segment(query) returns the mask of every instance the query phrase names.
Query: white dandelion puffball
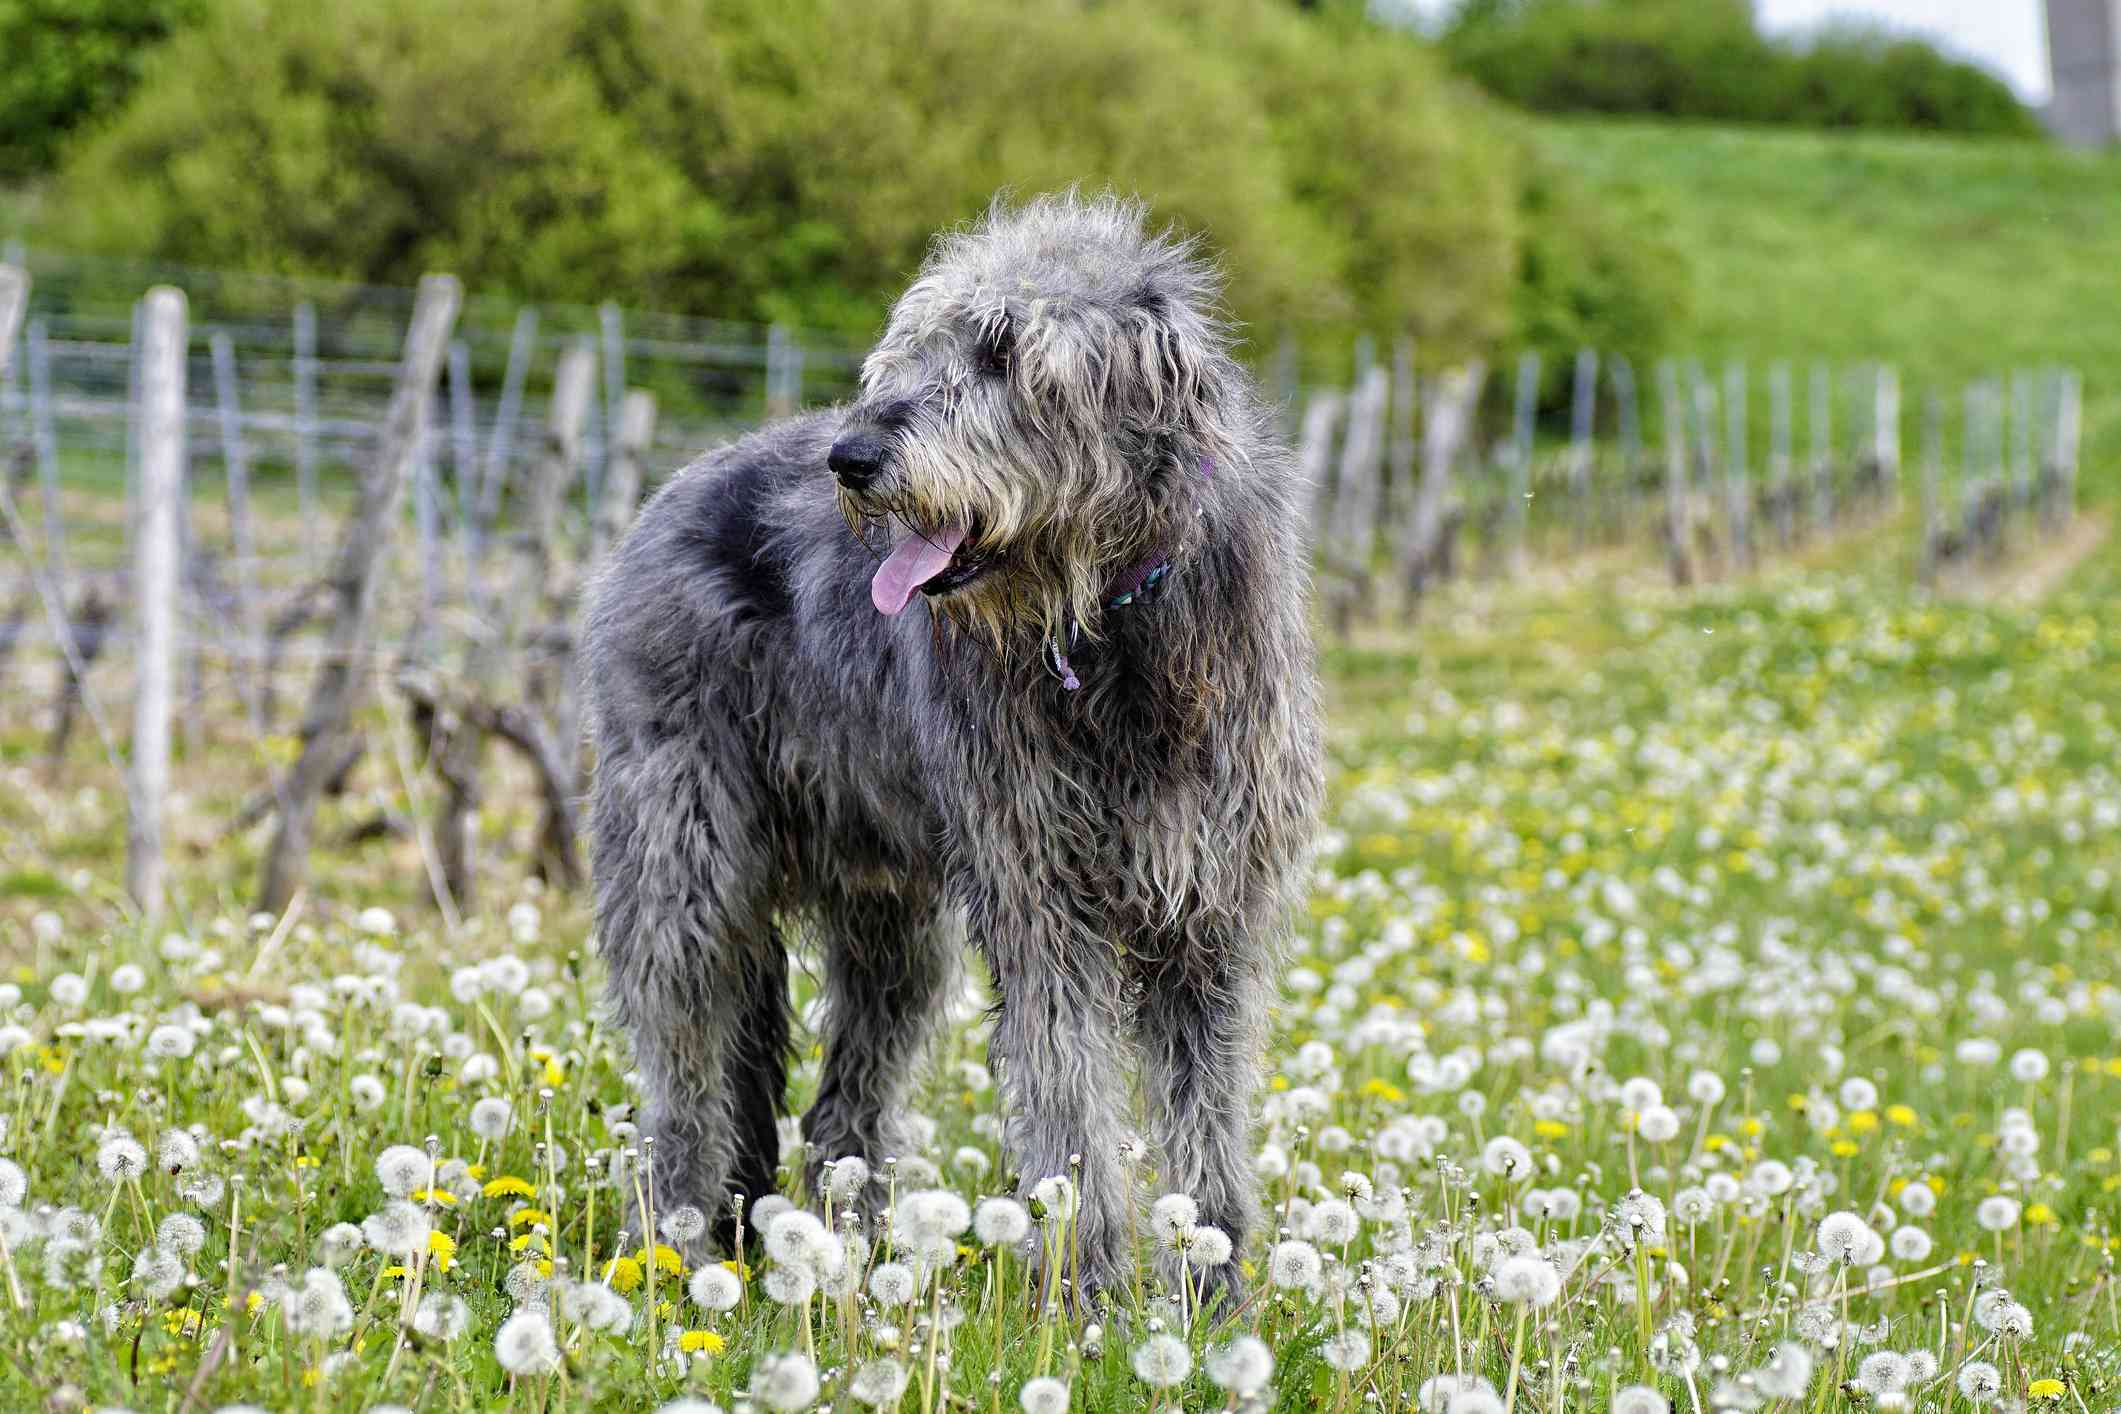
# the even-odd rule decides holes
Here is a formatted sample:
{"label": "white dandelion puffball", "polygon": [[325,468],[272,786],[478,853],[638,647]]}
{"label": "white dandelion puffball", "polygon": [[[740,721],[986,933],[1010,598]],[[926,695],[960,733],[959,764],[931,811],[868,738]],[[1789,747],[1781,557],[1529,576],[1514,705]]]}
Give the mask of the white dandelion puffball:
{"label": "white dandelion puffball", "polygon": [[512,1125],[513,1110],[509,1101],[497,1096],[486,1096],[473,1103],[468,1123],[476,1136],[489,1141],[498,1141],[507,1137]]}
{"label": "white dandelion puffball", "polygon": [[1168,1245],[1179,1233],[1198,1222],[1199,1212],[1197,1203],[1189,1194],[1171,1193],[1158,1198],[1151,1206],[1149,1217],[1150,1230],[1156,1239]]}
{"label": "white dandelion puffball", "polygon": [[809,1266],[782,1264],[771,1267],[761,1279],[761,1286],[768,1298],[784,1306],[797,1306],[805,1304],[817,1289],[817,1276]]}
{"label": "white dandelion puffball", "polygon": [[913,1269],[901,1263],[888,1262],[877,1265],[869,1274],[868,1285],[871,1296],[886,1307],[902,1306],[912,1301],[918,1289],[918,1282]]}
{"label": "white dandelion puffball", "polygon": [[159,1246],[142,1248],[136,1256],[131,1278],[151,1301],[165,1300],[182,1284],[186,1271],[184,1259],[176,1253]]}
{"label": "white dandelion puffball", "polygon": [[1323,1268],[1322,1259],[1317,1249],[1308,1242],[1289,1240],[1277,1244],[1272,1250],[1269,1260],[1269,1280],[1276,1288],[1287,1289],[1307,1288],[1319,1278]]}
{"label": "white dandelion puffball", "polygon": [[171,1024],[163,1024],[155,1027],[148,1033],[145,1043],[145,1051],[151,1058],[167,1060],[186,1059],[192,1055],[195,1047],[195,1037],[188,1027]]}
{"label": "white dandelion puffball", "polygon": [[1548,1305],[1560,1295],[1561,1277],[1551,1262],[1540,1256],[1527,1254],[1509,1258],[1498,1265],[1492,1276],[1497,1298],[1509,1304],[1536,1309]]}
{"label": "white dandelion puffball", "polygon": [[1499,1135],[1487,1142],[1483,1149],[1481,1159],[1483,1168],[1489,1173],[1512,1182],[1524,1182],[1533,1177],[1536,1171],[1530,1152],[1523,1143],[1507,1135]]}
{"label": "white dandelion puffball", "polygon": [[1358,1370],[1368,1362],[1371,1354],[1371,1344],[1368,1334],[1360,1328],[1351,1326],[1328,1338],[1319,1349],[1321,1357],[1327,1365],[1337,1371],[1350,1372]]}
{"label": "white dandelion puffball", "polygon": [[1917,1181],[1906,1185],[1898,1195],[1897,1201],[1903,1212],[1914,1218],[1926,1218],[1934,1214],[1936,1203],[1936,1192],[1927,1182]]}
{"label": "white dandelion puffball", "polygon": [[11,1159],[0,1157],[0,1207],[19,1207],[26,1197],[28,1189],[27,1173],[18,1163]]}
{"label": "white dandelion puffball", "polygon": [[2002,1375],[1997,1365],[1984,1361],[1971,1361],[1960,1368],[1957,1384],[1961,1394],[1978,1405],[1990,1403],[2001,1393],[2003,1386]]}
{"label": "white dandelion puffball", "polygon": [[414,1256],[427,1246],[430,1228],[428,1216],[417,1206],[404,1200],[395,1200],[365,1219],[361,1226],[361,1233],[370,1246],[388,1255],[404,1257]]}
{"label": "white dandelion puffball", "polygon": [[827,1231],[821,1220],[813,1214],[802,1210],[793,1210],[779,1214],[764,1226],[766,1252],[773,1260],[780,1263],[809,1267]]}
{"label": "white dandelion puffball", "polygon": [[198,1218],[188,1213],[169,1213],[157,1227],[157,1246],[187,1259],[197,1254],[205,1244],[207,1233],[204,1223]]}
{"label": "white dandelion puffball", "polygon": [[1352,1205],[1340,1199],[1326,1199],[1314,1205],[1304,1226],[1304,1236],[1314,1243],[1330,1247],[1338,1247],[1353,1241],[1360,1231],[1361,1222]]}
{"label": "white dandelion puffball", "polygon": [[844,1202],[859,1197],[870,1181],[871,1173],[868,1163],[859,1156],[849,1155],[832,1161],[825,1169],[825,1190],[831,1198]]}
{"label": "white dandelion puffball", "polygon": [[1809,1386],[1814,1370],[1813,1356],[1807,1347],[1797,1342],[1784,1342],[1777,1346],[1768,1363],[1754,1373],[1755,1388],[1770,1399],[1793,1400],[1801,1398]]}
{"label": "white dandelion puffball", "polygon": [[1010,1247],[1023,1240],[1029,1233],[1031,1222],[1028,1211],[1012,1198],[990,1196],[979,1203],[974,1212],[973,1229],[980,1242],[988,1247]]}
{"label": "white dandelion puffball", "polygon": [[1830,1260],[1845,1266],[1867,1266],[1883,1256],[1885,1248],[1883,1240],[1856,1213],[1844,1210],[1830,1214],[1820,1221],[1816,1242],[1817,1251]]}
{"label": "white dandelion puffball", "polygon": [[909,1380],[907,1368],[894,1359],[885,1357],[868,1361],[859,1367],[848,1387],[849,1394],[857,1403],[876,1408],[894,1407],[905,1393]]}
{"label": "white dandelion puffball", "polygon": [[1202,1225],[1187,1229],[1186,1262],[1193,1267],[1202,1270],[1221,1266],[1230,1261],[1235,1253],[1232,1239],[1222,1229],[1209,1225]]}
{"label": "white dandelion puffball", "polygon": [[770,1408],[785,1413],[806,1409],[816,1400],[819,1390],[819,1378],[814,1362],[798,1351],[763,1356],[752,1370],[752,1389],[755,1396]]}
{"label": "white dandelion puffball", "polygon": [[497,1330],[494,1340],[495,1356],[505,1372],[516,1375],[541,1374],[556,1368],[560,1361],[560,1354],[549,1319],[542,1310],[525,1308],[510,1316]]}
{"label": "white dandelion puffball", "polygon": [[1895,1352],[1880,1350],[1867,1355],[1859,1364],[1855,1382],[1871,1396],[1902,1389],[1907,1383],[1910,1373],[1909,1363],[1905,1357]]}
{"label": "white dandelion puffball", "polygon": [[680,1396],[657,1407],[655,1414],[724,1414],[722,1407],[710,1400],[694,1396]]}
{"label": "white dandelion puffball", "polygon": [[1636,1384],[1622,1387],[1614,1392],[1610,1406],[1611,1414],[1669,1414],[1670,1405],[1660,1392],[1651,1386]]}
{"label": "white dandelion puffball", "polygon": [[668,1242],[680,1245],[692,1242],[705,1234],[707,1225],[706,1218],[698,1207],[686,1203],[658,1216],[657,1226]]}
{"label": "white dandelion puffball", "polygon": [[1921,1262],[1928,1257],[1933,1248],[1932,1240],[1925,1229],[1912,1225],[1902,1225],[1894,1229],[1888,1241],[1889,1249],[1896,1260],[1907,1262]]}
{"label": "white dandelion puffball", "polygon": [[1019,1392],[1018,1403],[1023,1414],[1067,1414],[1072,1398],[1069,1386],[1058,1378],[1041,1376],[1026,1381]]}
{"label": "white dandelion puffball", "polygon": [[404,1198],[416,1191],[433,1187],[434,1162],[424,1150],[410,1145],[399,1144],[387,1147],[376,1159],[375,1168],[378,1179],[385,1192],[393,1197]]}
{"label": "white dandelion puffball", "polygon": [[351,1329],[355,1318],[354,1309],[337,1274],[326,1268],[312,1268],[305,1275],[302,1284],[290,1293],[284,1303],[283,1318],[291,1334],[331,1339]]}
{"label": "white dandelion puffball", "polygon": [[2033,1084],[2043,1079],[2049,1074],[2050,1062],[2043,1052],[2028,1048],[2015,1052],[2010,1059],[2009,1068],[2014,1079],[2026,1084]]}
{"label": "white dandelion puffball", "polygon": [[1633,1189],[1616,1204],[1613,1209],[1614,1229],[1623,1242],[1631,1248],[1638,1243],[1652,1243],[1664,1235],[1666,1214],[1662,1202],[1655,1197],[1639,1189]]}
{"label": "white dandelion puffball", "polygon": [[347,1265],[365,1248],[366,1241],[361,1228],[349,1222],[339,1222],[325,1229],[317,1238],[318,1258],[324,1265],[335,1267]]}
{"label": "white dandelion puffball", "polygon": [[1275,1362],[1271,1349],[1258,1337],[1242,1336],[1217,1349],[1205,1362],[1206,1374],[1215,1385],[1240,1398],[1250,1397],[1264,1390],[1273,1373]]}
{"label": "white dandelion puffball", "polygon": [[1670,1141],[1679,1134],[1681,1126],[1677,1113],[1669,1107],[1661,1104],[1647,1107],[1639,1113],[1636,1123],[1637,1132],[1641,1138],[1650,1143],[1662,1144]]}
{"label": "white dandelion puffball", "polygon": [[137,1178],[147,1170],[147,1154],[145,1148],[124,1131],[113,1131],[98,1145],[96,1161],[99,1171],[106,1180],[115,1184]]}
{"label": "white dandelion puffball", "polygon": [[442,1293],[430,1293],[422,1298],[413,1321],[415,1330],[428,1338],[448,1342],[460,1338],[470,1326],[470,1310],[468,1304],[458,1297]]}
{"label": "white dandelion puffball", "polygon": [[1167,1388],[1183,1382],[1192,1370],[1192,1355],[1185,1342],[1170,1334],[1159,1334],[1151,1336],[1133,1351],[1131,1363],[1136,1376],[1145,1383],[1156,1388]]}
{"label": "white dandelion puffball", "polygon": [[2003,1232],[2017,1225],[2021,1217],[2022,1207],[2018,1200],[2008,1195],[1996,1194],[1985,1198],[1976,1206],[1976,1220],[1980,1227],[1989,1232]]}
{"label": "white dandelion puffball", "polygon": [[741,1300],[743,1288],[741,1280],[735,1272],[720,1264],[708,1264],[696,1270],[689,1279],[688,1290],[693,1301],[705,1310],[712,1312],[724,1312],[735,1308]]}

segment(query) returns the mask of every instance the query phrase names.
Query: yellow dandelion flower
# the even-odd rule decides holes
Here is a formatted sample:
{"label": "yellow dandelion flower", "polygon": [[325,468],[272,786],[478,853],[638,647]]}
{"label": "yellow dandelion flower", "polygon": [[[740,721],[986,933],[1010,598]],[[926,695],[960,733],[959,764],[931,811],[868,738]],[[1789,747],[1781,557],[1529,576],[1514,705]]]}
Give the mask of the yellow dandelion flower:
{"label": "yellow dandelion flower", "polygon": [[1904,1128],[1912,1128],[1918,1124],[1918,1115],[1913,1108],[1903,1103],[1897,1103],[1887,1107],[1884,1113],[1886,1120],[1893,1125]]}
{"label": "yellow dandelion flower", "polygon": [[1534,1121],[1533,1128],[1536,1137],[1547,1140],[1554,1140],[1565,1136],[1568,1132],[1568,1125],[1560,1121],[1548,1119]]}
{"label": "yellow dandelion flower", "polygon": [[1748,1116],[1742,1123],[1740,1127],[1743,1134],[1749,1138],[1757,1137],[1764,1132],[1764,1124],[1757,1118]]}
{"label": "yellow dandelion flower", "polygon": [[725,1341],[719,1334],[711,1330],[687,1330],[679,1337],[679,1348],[686,1353],[705,1353],[718,1356],[725,1348]]}
{"label": "yellow dandelion flower", "polygon": [[484,1196],[489,1198],[508,1197],[518,1197],[529,1198],[535,1195],[535,1187],[528,1180],[512,1175],[503,1174],[487,1181],[482,1190]]}
{"label": "yellow dandelion flower", "polygon": [[428,1249],[435,1257],[437,1270],[445,1272],[449,1270],[455,1265],[457,1244],[452,1236],[438,1229],[431,1229],[428,1238]]}
{"label": "yellow dandelion flower", "polygon": [[615,1258],[608,1264],[605,1275],[607,1282],[615,1289],[623,1293],[630,1293],[640,1286],[645,1276],[642,1264],[631,1256],[621,1256]]}
{"label": "yellow dandelion flower", "polygon": [[542,1210],[526,1206],[511,1214],[507,1220],[509,1226],[522,1226],[541,1223],[549,1227],[554,1224],[550,1215]]}
{"label": "yellow dandelion flower", "polygon": [[[682,1259],[675,1249],[663,1244],[657,1244],[653,1250],[655,1263],[662,1270],[673,1275],[681,1273],[683,1269]],[[637,1256],[644,1265],[648,1257],[648,1251],[645,1247]]]}
{"label": "yellow dandelion flower", "polygon": [[2052,1398],[2059,1399],[2065,1392],[2064,1381],[2050,1377],[2032,1381],[2028,1388],[2028,1395],[2033,1398]]}
{"label": "yellow dandelion flower", "polygon": [[2025,1209],[2023,1216],[2026,1223],[2043,1225],[2055,1223],[2057,1219],[2055,1211],[2047,1203],[2035,1202]]}
{"label": "yellow dandelion flower", "polygon": [[1875,1132],[1879,1127],[1880,1122],[1877,1114],[1867,1110],[1859,1110],[1850,1113],[1847,1117],[1847,1126],[1852,1133],[1866,1134]]}
{"label": "yellow dandelion flower", "polygon": [[1403,1090],[1379,1078],[1372,1078],[1364,1083],[1361,1091],[1365,1095],[1396,1103],[1404,1099]]}
{"label": "yellow dandelion flower", "polygon": [[1837,1157],[1845,1158],[1854,1156],[1861,1152],[1861,1145],[1851,1139],[1837,1139],[1831,1145],[1831,1152]]}
{"label": "yellow dandelion flower", "polygon": [[1710,1133],[1703,1140],[1703,1149],[1710,1152],[1718,1151],[1730,1146],[1733,1142],[1729,1136],[1721,1133]]}
{"label": "yellow dandelion flower", "polygon": [[1290,1082],[1285,1076],[1277,1074],[1271,1078],[1269,1085],[1271,1090],[1277,1092],[1286,1092],[1290,1087]]}
{"label": "yellow dandelion flower", "polygon": [[403,1279],[410,1275],[409,1269],[401,1264],[393,1264],[383,1269],[382,1276],[387,1279]]}
{"label": "yellow dandelion flower", "polygon": [[430,1202],[447,1207],[454,1207],[459,1202],[454,1194],[446,1190],[429,1188],[415,1189],[407,1195],[410,1200],[416,1202]]}

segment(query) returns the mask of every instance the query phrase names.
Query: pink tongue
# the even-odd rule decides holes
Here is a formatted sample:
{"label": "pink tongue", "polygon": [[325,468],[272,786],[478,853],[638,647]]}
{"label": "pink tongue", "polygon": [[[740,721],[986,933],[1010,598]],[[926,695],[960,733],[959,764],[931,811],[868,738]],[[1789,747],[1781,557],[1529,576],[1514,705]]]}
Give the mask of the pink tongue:
{"label": "pink tongue", "polygon": [[915,590],[944,571],[967,535],[966,526],[945,526],[931,538],[910,530],[895,545],[872,579],[872,600],[876,608],[885,615],[896,615],[904,609]]}

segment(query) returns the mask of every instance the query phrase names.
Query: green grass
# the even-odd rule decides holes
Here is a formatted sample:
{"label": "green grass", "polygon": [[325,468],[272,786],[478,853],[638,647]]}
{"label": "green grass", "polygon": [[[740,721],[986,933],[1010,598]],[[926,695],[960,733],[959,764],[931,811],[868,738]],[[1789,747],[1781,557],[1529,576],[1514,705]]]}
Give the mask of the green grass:
{"label": "green grass", "polygon": [[[1096,1333],[1041,1313],[1021,1260],[999,1260],[968,1233],[910,1310],[853,1294],[775,1305],[758,1255],[746,1307],[718,1315],[613,1257],[612,1153],[629,1146],[627,1059],[592,1011],[597,978],[581,901],[540,892],[517,873],[531,826],[520,782],[493,794],[487,918],[449,936],[423,902],[414,845],[336,843],[353,818],[412,805],[385,764],[320,821],[319,879],[305,916],[279,940],[244,912],[256,843],[216,833],[265,762],[234,719],[179,762],[178,920],[143,936],[115,901],[122,803],[84,744],[61,777],[11,766],[0,799],[0,940],[11,959],[4,1152],[27,1171],[28,1200],[91,1218],[5,1219],[20,1307],[0,1302],[0,1345],[37,1357],[0,1366],[0,1403],[28,1408],[66,1384],[96,1403],[173,1410],[198,1378],[203,1406],[649,1409],[686,1391],[731,1407],[772,1352],[812,1348],[839,1409],[858,1364],[897,1358],[913,1373],[902,1409],[1007,1409],[1043,1369],[1090,1411],[1154,1405],[1131,1364],[1154,1319],[1189,1344],[1196,1369],[1165,1401],[1220,1408],[1204,1357],[1235,1334],[1257,1332],[1279,1359],[1269,1403],[1280,1410],[1404,1408],[1428,1379],[1461,1369],[1501,1386],[1524,1331],[1517,1409],[1605,1409],[1617,1388],[1648,1382],[1680,1410],[1796,1341],[1816,1368],[1798,1408],[1854,1407],[1835,1387],[1882,1350],[1920,1359],[1912,1407],[1958,1408],[1956,1372],[1985,1360],[2019,1399],[2059,1381],[2101,1409],[2121,1382],[2115,1195],[2121,1188],[2121,785],[2121,611],[2111,550],[2054,603],[2026,608],[1919,599],[1886,570],[1676,596],[1453,590],[1417,643],[1335,652],[1330,823],[1268,1047],[1255,1305],[1223,1326],[1122,1290]],[[431,1143],[445,1166],[428,1214],[451,1243],[417,1268],[365,1249],[337,1268],[349,1308],[320,1335],[289,1329],[282,1292],[306,1280],[322,1230],[384,1207],[375,1159],[387,1145]],[[978,1012],[948,1029],[917,1103],[934,1134],[899,1166],[900,1190],[941,1184],[969,1200],[1011,1191]],[[564,1363],[510,1382],[492,1344],[510,1309],[558,1302],[521,1268],[551,1251],[559,1279],[609,1276],[624,1291],[630,1334],[559,1321]],[[1267,1245],[1312,1231],[1321,1203],[1368,1183],[1362,1226],[1311,1288],[1274,1289]],[[1499,1245],[1534,1243],[1563,1273],[1561,1301],[1524,1325],[1493,1288]],[[190,1125],[208,1140],[198,1163],[112,1184],[96,1162]],[[1847,1209],[1905,1245],[1852,1270],[1814,1260],[1823,1217]],[[467,1303],[468,1334],[395,1346],[400,1294],[411,1284]],[[133,1276],[160,1223],[185,1211],[207,1234],[172,1291]],[[1638,1186],[1674,1214],[1638,1254],[1616,1214]],[[1339,1372],[1323,1353],[1381,1287],[1366,1354]],[[515,1106],[506,1138],[478,1138],[469,1107],[492,1095]],[[1482,1162],[1499,1136],[1524,1144],[1534,1172],[1500,1176]],[[164,1023],[192,1036],[188,1059],[149,1059],[143,1039]],[[1992,1289],[2024,1304],[2030,1335],[1998,1333],[1989,1304]],[[790,1094],[798,1108],[816,1088],[818,1053],[803,1038]],[[1982,1200],[2008,1196],[2019,1210],[1997,1231],[1979,1223]],[[2017,1052],[2038,1052],[2045,1074],[2012,1078]],[[1829,1346],[1844,1300],[1859,1340]],[[1748,1189],[1782,1163],[1798,1187]],[[221,1330],[234,1345],[202,1378]]]}
{"label": "green grass", "polygon": [[1952,384],[2018,366],[2064,363],[2083,370],[2087,395],[2087,476],[2121,458],[2121,328],[2111,316],[2121,286],[2121,156],[2019,142],[1831,134],[1626,121],[1538,120],[1532,127],[1539,143],[1597,190],[1643,203],[1654,214],[1655,234],[1679,251],[1691,274],[1691,304],[1674,339],[1677,350],[1720,361],[1723,357],[1825,359],[1840,364],[1882,359],[1900,366],[1911,392],[1933,379]]}

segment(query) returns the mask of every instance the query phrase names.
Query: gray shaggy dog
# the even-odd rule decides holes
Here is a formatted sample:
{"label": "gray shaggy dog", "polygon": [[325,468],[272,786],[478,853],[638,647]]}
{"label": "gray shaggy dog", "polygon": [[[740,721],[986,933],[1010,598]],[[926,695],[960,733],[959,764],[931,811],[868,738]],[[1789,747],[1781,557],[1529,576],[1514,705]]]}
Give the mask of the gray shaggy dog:
{"label": "gray shaggy dog", "polygon": [[[1191,244],[1148,232],[1137,204],[1065,195],[994,209],[975,227],[940,238],[865,364],[855,405],[787,420],[696,461],[655,496],[591,593],[586,668],[598,758],[592,804],[597,922],[611,1006],[637,1052],[657,1211],[692,1203],[713,1217],[774,1190],[789,1045],[787,929],[816,940],[825,1006],[822,1082],[802,1125],[813,1192],[826,1162],[857,1155],[878,1178],[854,1199],[875,1216],[886,1158],[909,1152],[903,1104],[955,981],[963,936],[983,954],[998,993],[990,1050],[1007,1099],[1006,1153],[1022,1192],[1056,1174],[1079,1183],[1076,1275],[1092,1291],[1132,1272],[1131,1057],[1161,1190],[1186,1193],[1241,1248],[1256,1211],[1248,1128],[1277,949],[1298,894],[1321,791],[1320,731],[1295,474],[1254,385],[1231,355],[1215,277]],[[1235,1258],[1212,1276],[1231,1297],[1240,1289]]]}

